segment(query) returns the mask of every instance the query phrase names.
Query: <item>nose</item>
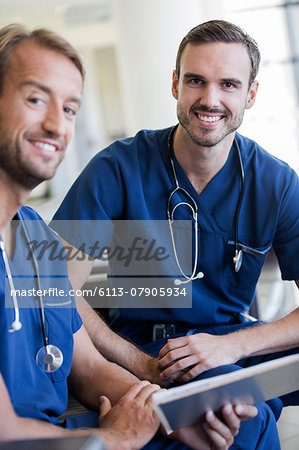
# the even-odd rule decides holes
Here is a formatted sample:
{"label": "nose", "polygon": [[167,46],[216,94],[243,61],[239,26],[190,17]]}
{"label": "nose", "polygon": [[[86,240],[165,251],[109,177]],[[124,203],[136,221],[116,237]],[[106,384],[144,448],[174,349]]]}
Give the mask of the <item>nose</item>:
{"label": "nose", "polygon": [[210,109],[219,107],[220,105],[220,98],[217,86],[215,86],[211,84],[204,86],[204,88],[201,92],[200,103],[201,105],[206,107]]}
{"label": "nose", "polygon": [[64,135],[66,130],[66,120],[64,112],[62,107],[54,103],[50,103],[52,104],[48,104],[47,110],[46,110],[43,122],[43,127],[45,131],[46,131],[54,137],[60,137]]}

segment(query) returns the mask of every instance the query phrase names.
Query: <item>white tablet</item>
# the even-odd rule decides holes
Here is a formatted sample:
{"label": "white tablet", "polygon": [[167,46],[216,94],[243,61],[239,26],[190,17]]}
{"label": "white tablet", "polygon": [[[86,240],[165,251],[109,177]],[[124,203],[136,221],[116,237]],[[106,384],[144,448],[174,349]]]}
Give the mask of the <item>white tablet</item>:
{"label": "white tablet", "polygon": [[169,433],[182,427],[190,426],[202,419],[203,414],[209,410],[217,411],[226,403],[236,404],[240,403],[255,404],[295,391],[299,389],[299,354],[289,356],[266,362],[230,373],[212,377],[164,390],[153,395],[153,407],[165,428]]}

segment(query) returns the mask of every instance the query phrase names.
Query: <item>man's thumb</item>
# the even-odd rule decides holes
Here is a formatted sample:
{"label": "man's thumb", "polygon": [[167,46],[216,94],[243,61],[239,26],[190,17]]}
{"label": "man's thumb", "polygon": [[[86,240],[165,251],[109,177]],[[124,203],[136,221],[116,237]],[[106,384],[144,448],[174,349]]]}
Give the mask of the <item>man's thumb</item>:
{"label": "man's thumb", "polygon": [[110,410],[112,408],[110,400],[106,396],[102,396],[99,398],[100,404],[100,418],[101,418],[107,414]]}

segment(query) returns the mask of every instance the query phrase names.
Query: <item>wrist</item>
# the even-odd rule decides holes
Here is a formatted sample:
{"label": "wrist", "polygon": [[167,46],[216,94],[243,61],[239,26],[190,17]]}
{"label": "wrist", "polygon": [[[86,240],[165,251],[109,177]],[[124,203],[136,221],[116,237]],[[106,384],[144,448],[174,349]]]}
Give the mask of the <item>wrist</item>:
{"label": "wrist", "polygon": [[258,349],[258,345],[261,341],[261,330],[260,328],[261,324],[257,322],[257,325],[238,331],[231,333],[227,335],[228,340],[228,344],[232,350],[235,360],[236,361],[254,355]]}
{"label": "wrist", "polygon": [[115,450],[116,448],[119,450],[131,450],[134,448],[128,441],[124,435],[125,434],[121,432],[117,432],[107,429],[108,430],[102,429],[101,428],[97,434],[104,442],[106,450]]}
{"label": "wrist", "polygon": [[247,341],[246,337],[242,331],[236,331],[238,332],[233,332],[226,335],[225,338],[227,343],[228,353],[231,354],[233,362],[236,362],[243,358],[247,356],[248,348]]}
{"label": "wrist", "polygon": [[139,375],[140,379],[144,379],[149,381],[152,383],[159,384],[161,383],[160,374],[160,370],[158,369],[157,358],[147,354],[143,354],[143,357],[142,364],[139,365],[140,372]]}

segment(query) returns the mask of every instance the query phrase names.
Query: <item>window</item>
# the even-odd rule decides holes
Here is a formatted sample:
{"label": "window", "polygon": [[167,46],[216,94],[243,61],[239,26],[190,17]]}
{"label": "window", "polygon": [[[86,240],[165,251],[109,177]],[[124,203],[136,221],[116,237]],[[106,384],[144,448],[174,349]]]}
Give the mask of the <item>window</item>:
{"label": "window", "polygon": [[299,64],[298,60],[299,46],[299,32],[295,25],[299,20],[299,1],[285,2],[278,0],[240,0],[236,2],[232,0],[223,0],[224,18],[241,26],[257,41],[262,57],[260,70],[257,78],[260,83],[257,100],[253,109],[247,111],[243,125],[240,129],[241,133],[255,140],[264,148],[279,158],[287,162],[299,172],[299,152],[298,117],[299,95]]}

